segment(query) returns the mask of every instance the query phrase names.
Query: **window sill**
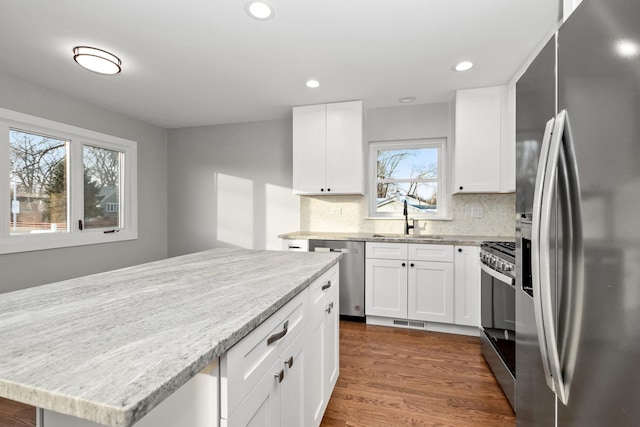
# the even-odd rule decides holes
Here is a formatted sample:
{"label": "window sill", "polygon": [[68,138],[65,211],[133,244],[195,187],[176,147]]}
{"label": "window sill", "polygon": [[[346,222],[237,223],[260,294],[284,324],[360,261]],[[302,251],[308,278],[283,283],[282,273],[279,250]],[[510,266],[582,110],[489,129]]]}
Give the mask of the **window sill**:
{"label": "window sill", "polygon": [[102,231],[86,231],[79,235],[77,233],[67,235],[65,234],[45,235],[41,234],[37,235],[13,236],[4,240],[0,246],[0,255],[5,254],[28,252],[44,250],[48,250],[79,246],[135,240],[138,238],[137,232],[122,230],[116,233],[105,233]]}

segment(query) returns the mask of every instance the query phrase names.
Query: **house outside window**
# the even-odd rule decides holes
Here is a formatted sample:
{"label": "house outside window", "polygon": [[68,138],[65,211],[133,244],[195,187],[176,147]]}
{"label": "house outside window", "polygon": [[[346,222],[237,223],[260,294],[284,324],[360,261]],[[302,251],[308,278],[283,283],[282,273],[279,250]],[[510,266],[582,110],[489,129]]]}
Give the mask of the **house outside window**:
{"label": "house outside window", "polygon": [[369,208],[371,217],[389,218],[402,217],[405,200],[409,216],[413,218],[437,219],[446,217],[446,198],[445,163],[446,139],[421,139],[419,140],[410,140],[371,142],[369,146],[369,159],[371,183],[370,188],[370,204]]}
{"label": "house outside window", "polygon": [[8,208],[0,211],[0,253],[9,253],[135,239],[137,234],[136,167],[137,146],[135,142],[7,110],[0,109],[0,196]]}

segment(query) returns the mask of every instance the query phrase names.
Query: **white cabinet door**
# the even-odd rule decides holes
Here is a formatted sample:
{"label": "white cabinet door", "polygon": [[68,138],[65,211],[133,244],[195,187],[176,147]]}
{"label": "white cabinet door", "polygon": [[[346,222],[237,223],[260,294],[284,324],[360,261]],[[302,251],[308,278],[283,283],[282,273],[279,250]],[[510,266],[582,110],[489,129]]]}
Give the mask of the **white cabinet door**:
{"label": "white cabinet door", "polygon": [[272,366],[246,398],[243,402],[231,415],[227,420],[221,420],[224,427],[276,427],[280,426],[280,412],[281,398],[279,377],[278,374],[284,370],[279,359]]}
{"label": "white cabinet door", "polygon": [[365,290],[366,313],[369,315],[402,318],[407,318],[407,261],[399,260],[375,259],[366,259]]}
{"label": "white cabinet door", "polygon": [[305,425],[304,412],[305,379],[304,370],[305,362],[304,357],[306,353],[303,348],[307,341],[302,333],[291,345],[288,349],[284,351],[281,361],[281,366],[284,370],[284,378],[280,385],[280,415],[282,427],[297,427]]}
{"label": "white cabinet door", "polygon": [[308,427],[316,427],[320,424],[339,374],[339,292],[338,287],[333,287],[330,291],[317,306],[306,332],[307,343],[305,351],[305,361],[304,378],[305,384],[304,399],[305,423],[299,424]]}
{"label": "white cabinet door", "polygon": [[448,323],[453,323],[454,294],[453,289],[453,264],[448,262],[437,262],[415,261],[409,260],[410,265],[408,273],[408,318],[412,319]]}
{"label": "white cabinet door", "polygon": [[324,340],[325,342],[324,362],[325,388],[325,400],[328,402],[339,375],[339,293],[337,289],[333,289],[331,296],[328,299],[329,305],[325,312]]}
{"label": "white cabinet door", "polygon": [[363,130],[363,106],[362,101],[353,101],[331,104],[327,104],[326,108],[327,120],[327,191],[331,194],[364,194],[364,167]]}
{"label": "white cabinet door", "polygon": [[326,190],[326,106],[323,104],[293,108],[293,188],[295,193],[319,193]]}
{"label": "white cabinet door", "polygon": [[327,402],[325,400],[326,393],[325,388],[325,370],[324,356],[326,351],[325,334],[325,318],[324,311],[318,311],[313,313],[313,317],[308,325],[305,333],[307,340],[305,363],[304,367],[305,371],[304,375],[305,385],[304,407],[306,422],[301,425],[312,427],[317,427],[321,422]]}
{"label": "white cabinet door", "polygon": [[454,192],[501,192],[501,178],[502,142],[506,135],[506,86],[456,91],[454,170]]}
{"label": "white cabinet door", "polygon": [[322,195],[343,194],[364,194],[364,158],[363,129],[363,106],[362,101],[345,102],[298,107],[293,107],[293,193]]}
{"label": "white cabinet door", "polygon": [[455,324],[478,327],[480,326],[480,283],[481,279],[479,255],[479,247],[475,246],[457,246],[455,250]]}

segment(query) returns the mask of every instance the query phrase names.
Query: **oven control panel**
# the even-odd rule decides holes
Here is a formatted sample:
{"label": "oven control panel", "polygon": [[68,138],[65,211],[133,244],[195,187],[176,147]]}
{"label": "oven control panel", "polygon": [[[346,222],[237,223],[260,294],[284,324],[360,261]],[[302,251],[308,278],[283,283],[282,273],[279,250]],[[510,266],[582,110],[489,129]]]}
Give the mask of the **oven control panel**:
{"label": "oven control panel", "polygon": [[481,250],[480,255],[481,262],[489,266],[493,269],[506,274],[512,275],[515,270],[515,265],[509,262],[504,260],[497,256]]}
{"label": "oven control panel", "polygon": [[515,242],[482,242],[480,253],[480,261],[485,265],[496,271],[497,271],[511,277],[515,277]]}

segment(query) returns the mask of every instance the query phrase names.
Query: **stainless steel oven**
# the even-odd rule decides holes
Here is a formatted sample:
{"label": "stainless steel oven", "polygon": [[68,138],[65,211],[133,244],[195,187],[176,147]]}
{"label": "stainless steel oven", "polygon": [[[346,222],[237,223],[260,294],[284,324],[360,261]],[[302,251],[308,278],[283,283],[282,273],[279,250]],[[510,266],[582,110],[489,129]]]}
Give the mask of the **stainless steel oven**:
{"label": "stainless steel oven", "polygon": [[481,268],[481,330],[482,352],[513,408],[515,400],[515,370],[516,366],[515,343],[516,332],[515,301],[515,242],[482,242],[480,254]]}

